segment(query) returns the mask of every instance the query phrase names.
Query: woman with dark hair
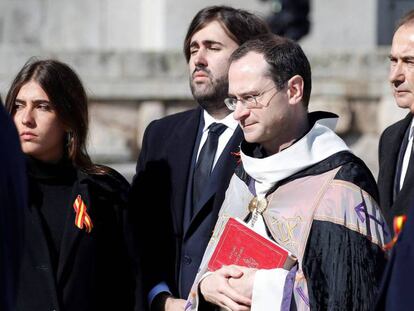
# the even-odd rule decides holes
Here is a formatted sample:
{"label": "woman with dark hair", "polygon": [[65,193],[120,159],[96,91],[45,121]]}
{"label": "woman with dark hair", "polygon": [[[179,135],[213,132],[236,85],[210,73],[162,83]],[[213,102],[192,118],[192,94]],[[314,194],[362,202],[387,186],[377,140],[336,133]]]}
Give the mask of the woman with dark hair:
{"label": "woman with dark hair", "polygon": [[[131,259],[132,244],[127,214],[126,201],[129,184],[122,176],[110,168],[93,164],[85,148],[88,126],[88,115],[87,96],[80,80],[74,71],[65,64],[54,60],[30,60],[17,75],[6,97],[6,108],[13,118],[19,134],[22,150],[26,154],[29,185],[29,207],[25,212],[25,243],[18,281],[17,310],[129,310],[133,308],[135,282],[139,294],[140,282],[136,282],[137,270]],[[137,303],[142,301],[138,294]]]}

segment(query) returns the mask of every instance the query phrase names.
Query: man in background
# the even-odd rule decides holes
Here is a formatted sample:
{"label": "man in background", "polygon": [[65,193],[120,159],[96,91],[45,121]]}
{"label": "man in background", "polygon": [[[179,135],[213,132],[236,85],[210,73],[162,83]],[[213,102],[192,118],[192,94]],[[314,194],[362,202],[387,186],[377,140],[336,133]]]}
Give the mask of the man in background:
{"label": "man in background", "polygon": [[228,90],[228,61],[231,54],[239,45],[256,36],[268,32],[265,22],[249,12],[225,6],[214,6],[201,9],[192,20],[184,41],[184,52],[188,65],[190,77],[190,87],[198,108],[180,113],[152,122],[146,129],[132,187],[131,198],[132,209],[136,211],[137,233],[142,241],[143,266],[145,289],[148,294],[148,301],[152,310],[184,310],[184,304],[195,276],[208,241],[211,234],[231,176],[237,163],[232,153],[237,152],[243,134],[224,103]]}
{"label": "man in background", "polygon": [[390,126],[382,133],[379,144],[379,168],[378,185],[380,196],[380,205],[390,229],[393,230],[393,221],[395,216],[406,214],[413,201],[414,173],[414,158],[412,157],[414,128],[413,120],[414,108],[414,11],[410,11],[399,23],[394,34],[390,56],[390,67],[389,78],[396,104],[401,108],[410,110],[405,118]]}
{"label": "man in background", "polygon": [[412,290],[412,281],[414,277],[414,210],[413,206],[414,200],[414,173],[413,142],[414,86],[414,9],[405,15],[398,24],[393,38],[390,56],[390,73],[389,78],[397,105],[402,108],[410,110],[405,118],[387,128],[381,136],[379,147],[379,160],[380,168],[378,182],[382,207],[389,225],[394,231],[394,244],[391,250],[391,256],[385,272],[377,306],[377,310],[409,310],[413,309]]}

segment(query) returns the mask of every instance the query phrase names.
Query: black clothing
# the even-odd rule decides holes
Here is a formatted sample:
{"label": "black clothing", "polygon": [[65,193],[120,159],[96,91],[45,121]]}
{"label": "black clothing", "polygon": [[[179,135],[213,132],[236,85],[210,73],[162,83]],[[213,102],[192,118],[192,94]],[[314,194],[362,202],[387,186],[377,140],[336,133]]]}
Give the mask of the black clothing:
{"label": "black clothing", "polygon": [[377,305],[375,310],[385,310],[389,311],[400,310],[398,311],[412,310],[414,305],[412,298],[413,295],[412,284],[414,277],[414,209],[411,205],[407,215],[407,220],[398,238],[398,240],[391,251],[391,257],[387,265],[384,275]]}
{"label": "black clothing", "polygon": [[[138,230],[137,235],[142,238],[143,267],[146,293],[162,281],[167,283],[174,296],[186,299],[196,274],[206,247],[217,219],[218,212],[223,201],[225,192],[238,160],[231,153],[236,152],[242,137],[242,131],[238,127],[220,156],[196,206],[192,207],[192,182],[196,156],[200,141],[203,124],[203,110],[199,108],[180,113],[152,122],[146,129],[133,183],[131,194],[131,211],[135,211],[139,225],[135,226]],[[195,215],[190,215],[193,209]]]}
{"label": "black clothing", "polygon": [[374,244],[366,237],[357,232],[348,229],[343,226],[326,221],[314,220],[309,237],[303,264],[303,270],[308,283],[308,291],[311,310],[372,310],[379,288],[386,262],[385,254],[379,246]]}
{"label": "black clothing", "polygon": [[17,284],[16,280],[22,252],[23,242],[23,213],[27,203],[27,196],[26,173],[24,160],[15,126],[4,109],[0,100],[0,204],[0,310],[14,310],[16,297]]}
{"label": "black clothing", "polygon": [[44,227],[45,235],[50,253],[52,266],[55,273],[56,273],[61,242],[66,219],[69,211],[68,204],[71,198],[73,185],[76,179],[76,171],[68,160],[63,160],[55,164],[51,164],[38,161],[28,156],[28,172],[31,182],[30,191],[30,200],[34,206],[39,210],[42,221]]}
{"label": "black clothing", "polygon": [[398,158],[405,134],[411,124],[412,114],[410,113],[405,118],[390,126],[385,130],[381,136],[379,144],[379,164],[378,187],[380,195],[380,205],[390,230],[393,231],[393,218],[398,215],[407,214],[408,210],[413,204],[414,197],[412,191],[414,184],[414,161],[410,161],[405,178],[403,186],[398,194],[394,194],[395,184],[396,180],[400,180],[396,176]]}
{"label": "black clothing", "polygon": [[391,230],[394,217],[400,215],[407,215],[407,220],[399,236],[397,241],[391,251],[391,256],[386,269],[377,303],[376,310],[413,310],[412,293],[412,282],[414,275],[414,208],[413,210],[414,163],[412,154],[408,167],[403,186],[399,192],[394,191],[396,186],[395,182],[399,180],[396,175],[398,174],[398,161],[399,155],[405,153],[406,135],[409,130],[413,116],[410,112],[406,117],[387,128],[383,133],[380,139],[379,148],[379,167],[378,185],[380,192],[380,199],[381,205]]}
{"label": "black clothing", "polygon": [[[92,175],[71,167],[65,160],[55,165],[49,165],[29,160],[30,202],[25,214],[25,246],[22,266],[19,277],[18,310],[63,310],[67,311],[98,310],[133,310],[134,275],[137,276],[137,293],[141,287],[138,273],[134,269],[128,251],[132,252],[130,229],[128,221],[128,211],[126,207],[126,197],[129,186],[122,176],[112,170],[106,175]],[[76,213],[72,205],[79,194],[86,206],[86,210],[91,219],[93,227],[89,234],[85,227],[81,229],[75,225]],[[142,297],[138,296],[138,304],[143,303]],[[142,306],[135,310],[143,310]]]}

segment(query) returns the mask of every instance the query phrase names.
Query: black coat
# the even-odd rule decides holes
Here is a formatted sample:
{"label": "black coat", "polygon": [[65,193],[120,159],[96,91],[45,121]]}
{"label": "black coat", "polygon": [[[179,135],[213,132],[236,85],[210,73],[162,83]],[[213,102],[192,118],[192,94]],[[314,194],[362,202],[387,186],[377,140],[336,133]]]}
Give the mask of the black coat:
{"label": "black coat", "polygon": [[414,305],[412,298],[413,294],[412,287],[412,282],[414,278],[414,208],[411,207],[409,211],[408,210],[407,220],[397,242],[394,246],[391,252],[391,257],[387,265],[382,282],[382,286],[380,292],[379,299],[376,310],[412,310]]}
{"label": "black coat", "polygon": [[217,219],[218,212],[224,199],[225,192],[238,160],[231,153],[237,151],[242,137],[242,131],[238,127],[220,157],[212,173],[210,183],[205,185],[205,191],[198,205],[194,207],[195,213],[191,220],[188,212],[191,207],[192,178],[196,153],[201,135],[200,127],[203,109],[199,108],[180,113],[152,122],[147,128],[144,136],[142,149],[138,161],[131,194],[131,203],[136,214],[136,219],[140,224],[134,227],[141,229],[137,234],[141,237],[143,258],[144,283],[146,293],[163,280],[167,283],[174,296],[186,299]]}
{"label": "black coat", "polygon": [[402,143],[405,133],[410,125],[413,115],[410,113],[403,119],[387,128],[381,136],[379,148],[379,156],[380,170],[378,180],[378,185],[380,192],[381,206],[384,211],[388,223],[391,229],[394,216],[405,214],[407,215],[407,221],[398,239],[391,252],[391,257],[388,263],[383,279],[376,310],[411,310],[413,306],[412,297],[412,282],[414,275],[414,208],[412,208],[414,196],[413,190],[414,182],[414,161],[410,161],[404,183],[393,204],[393,191],[396,166],[400,147]]}
{"label": "black coat", "polygon": [[412,205],[414,180],[414,161],[410,161],[409,165],[403,186],[395,199],[394,196],[394,182],[398,157],[400,149],[405,133],[411,122],[412,118],[412,114],[408,114],[405,118],[392,125],[385,130],[381,136],[379,144],[379,165],[378,186],[380,197],[380,206],[382,211],[391,231],[393,230],[392,227],[393,218],[397,215],[406,214],[410,206]]}
{"label": "black coat", "polygon": [[[29,207],[25,210],[25,249],[19,279],[18,302],[18,310],[36,311],[41,310],[63,310],[67,311],[98,310],[132,310],[133,306],[134,276],[133,264],[128,254],[128,243],[132,242],[127,238],[130,232],[127,215],[126,198],[129,187],[128,183],[118,174],[112,171],[106,175],[91,175],[78,170],[70,202],[68,202],[68,213],[60,247],[60,252],[56,272],[56,276],[52,265],[46,235],[39,209],[29,203]],[[93,230],[89,233],[75,226],[75,212],[72,206],[77,196],[81,195],[93,224]],[[138,296],[138,303],[143,303],[142,297]],[[137,278],[138,288],[140,288],[139,278]]]}
{"label": "black coat", "polygon": [[0,204],[0,310],[13,310],[15,301],[16,289],[16,275],[20,262],[23,238],[23,212],[27,199],[25,166],[16,129],[0,102]]}

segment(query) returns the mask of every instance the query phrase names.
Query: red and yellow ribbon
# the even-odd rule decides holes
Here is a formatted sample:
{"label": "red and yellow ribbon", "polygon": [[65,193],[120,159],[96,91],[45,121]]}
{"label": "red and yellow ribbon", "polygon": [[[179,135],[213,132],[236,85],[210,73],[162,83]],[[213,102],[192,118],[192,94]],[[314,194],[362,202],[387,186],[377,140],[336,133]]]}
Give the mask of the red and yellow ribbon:
{"label": "red and yellow ribbon", "polygon": [[237,164],[240,164],[241,162],[241,155],[240,151],[236,151],[238,152],[231,152],[230,154],[235,157],[236,161],[237,159]]}
{"label": "red and yellow ribbon", "polygon": [[87,213],[87,209],[86,205],[83,200],[82,200],[80,195],[79,194],[74,202],[73,207],[76,213],[75,221],[75,225],[80,229],[83,229],[84,225],[85,227],[86,232],[90,233],[93,227],[93,225],[90,217]]}
{"label": "red and yellow ribbon", "polygon": [[407,219],[407,217],[406,215],[403,215],[399,216],[395,216],[393,220],[394,236],[392,240],[384,246],[384,249],[387,250],[391,249],[394,246],[398,239],[398,237],[402,230]]}

